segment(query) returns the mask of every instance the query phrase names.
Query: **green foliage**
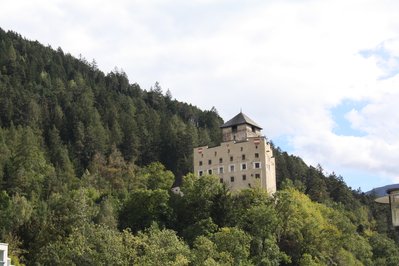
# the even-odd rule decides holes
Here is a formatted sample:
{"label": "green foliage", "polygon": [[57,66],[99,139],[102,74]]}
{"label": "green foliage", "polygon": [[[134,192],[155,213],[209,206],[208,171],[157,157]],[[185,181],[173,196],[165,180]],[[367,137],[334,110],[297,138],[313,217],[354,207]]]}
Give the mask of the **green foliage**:
{"label": "green foliage", "polygon": [[204,236],[199,236],[195,241],[193,247],[193,255],[194,257],[192,263],[194,265],[202,266],[225,265],[232,265],[234,262],[232,255],[229,253],[223,252],[219,252],[215,243],[208,238]]}
{"label": "green foliage", "polygon": [[[78,59],[64,53],[60,47],[56,50],[25,39],[13,32],[6,32],[0,29],[0,240],[9,243],[11,257],[15,265],[131,265],[399,265],[398,233],[390,224],[389,208],[374,203],[373,197],[347,187],[342,177],[334,173],[326,175],[321,166],[308,166],[299,158],[275,148],[278,192],[272,196],[257,188],[232,193],[214,176],[198,177],[188,173],[192,171],[192,148],[201,145],[217,145],[222,140],[219,126],[223,123],[215,108],[205,112],[192,105],[173,100],[170,91],[164,94],[159,82],[147,91],[130,82],[125,72],[116,69],[107,75],[100,71],[94,61],[90,63],[82,57]],[[182,182],[180,195],[170,192],[172,184]]]}
{"label": "green foliage", "polygon": [[161,163],[157,162],[156,163],[152,163],[149,165],[143,168],[140,173],[141,177],[143,180],[146,188],[150,190],[154,190],[158,189],[169,190],[172,186],[175,179],[174,175],[171,171],[167,171]]}
{"label": "green foliage", "polygon": [[371,246],[372,246],[372,250],[374,265],[399,265],[399,251],[397,245],[390,239],[380,234],[376,233],[375,233],[370,237],[369,241]]}
{"label": "green foliage", "polygon": [[135,251],[136,240],[128,231],[120,232],[116,231],[103,226],[87,223],[80,227],[74,228],[71,234],[67,237],[54,242],[49,243],[40,250],[41,254],[37,262],[43,265],[132,265],[136,256]]}
{"label": "green foliage", "polygon": [[172,210],[169,206],[169,192],[165,190],[148,190],[140,189],[132,192],[129,198],[121,210],[119,219],[121,228],[129,228],[135,232],[142,230],[150,226],[153,222],[157,222],[164,226],[171,223],[172,215]]}
{"label": "green foliage", "polygon": [[18,193],[29,198],[40,196],[48,195],[49,191],[44,189],[50,180],[54,178],[55,174],[54,168],[46,160],[45,155],[40,146],[40,140],[31,128],[19,128],[16,130],[17,137],[15,149],[6,167],[6,177],[5,175],[6,185],[11,193]]}
{"label": "green foliage", "polygon": [[166,229],[161,230],[154,224],[143,232],[138,233],[139,242],[138,240],[138,249],[137,258],[135,262],[138,265],[169,265],[178,266],[189,265],[191,258],[191,252],[189,247],[176,235],[174,231]]}
{"label": "green foliage", "polygon": [[216,245],[219,252],[224,252],[228,253],[232,256],[233,260],[233,265],[241,265],[248,264],[250,245],[251,238],[248,234],[241,230],[237,228],[231,227],[233,228],[225,227],[222,228],[212,236],[213,241]]}

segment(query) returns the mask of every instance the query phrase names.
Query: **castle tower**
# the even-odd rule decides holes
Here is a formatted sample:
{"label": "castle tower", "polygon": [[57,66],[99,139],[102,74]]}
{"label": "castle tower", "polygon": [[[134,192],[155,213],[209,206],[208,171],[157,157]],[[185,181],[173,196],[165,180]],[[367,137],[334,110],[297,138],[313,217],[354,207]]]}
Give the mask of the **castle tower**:
{"label": "castle tower", "polygon": [[223,141],[220,146],[212,147],[205,146],[194,148],[194,154],[193,158],[194,168],[194,174],[200,176],[213,174],[219,176],[221,182],[225,183],[232,191],[248,188],[256,187],[260,187],[266,190],[270,193],[274,193],[276,189],[275,159],[270,144],[265,137],[261,135],[262,128],[254,121],[241,112],[221,126],[223,137]]}
{"label": "castle tower", "polygon": [[241,112],[240,113],[227,122],[220,127],[222,128],[223,140],[224,142],[231,141],[243,141],[251,137],[261,137],[261,132],[260,132],[262,128],[258,125],[251,119]]}

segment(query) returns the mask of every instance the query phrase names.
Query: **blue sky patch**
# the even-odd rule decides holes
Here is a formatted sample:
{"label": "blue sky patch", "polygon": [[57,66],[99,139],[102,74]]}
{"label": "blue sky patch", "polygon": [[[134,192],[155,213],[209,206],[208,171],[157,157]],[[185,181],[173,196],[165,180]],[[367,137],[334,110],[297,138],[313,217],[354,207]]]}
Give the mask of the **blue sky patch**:
{"label": "blue sky patch", "polygon": [[293,152],[294,148],[291,144],[290,139],[291,138],[287,135],[281,135],[272,139],[271,140],[274,144],[276,148],[279,147],[280,147],[281,150],[286,152],[290,154]]}
{"label": "blue sky patch", "polygon": [[337,106],[331,109],[332,117],[335,123],[335,127],[333,128],[333,132],[338,135],[345,136],[350,136],[361,137],[366,135],[366,132],[353,128],[350,122],[345,116],[352,110],[359,110],[359,111],[367,105],[367,101],[359,101],[345,100]]}
{"label": "blue sky patch", "polygon": [[374,56],[378,58],[377,65],[380,68],[386,73],[378,79],[381,79],[379,80],[387,79],[396,75],[399,73],[399,57],[392,55],[389,50],[385,47],[385,42],[383,42],[373,49],[362,50],[358,53],[361,55],[365,58],[370,58],[368,57]]}

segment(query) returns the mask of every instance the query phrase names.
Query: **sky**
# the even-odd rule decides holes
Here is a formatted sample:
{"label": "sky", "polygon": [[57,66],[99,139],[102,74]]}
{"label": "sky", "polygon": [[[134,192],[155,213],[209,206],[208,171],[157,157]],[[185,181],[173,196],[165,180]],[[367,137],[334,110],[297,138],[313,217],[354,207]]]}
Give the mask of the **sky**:
{"label": "sky", "polygon": [[373,188],[399,182],[399,43],[399,1],[387,0],[283,0],[276,1],[238,0],[115,0],[111,1],[93,0],[0,0],[0,28],[17,32],[29,40],[36,40],[55,49],[59,47],[66,53],[96,61],[99,69],[107,73],[117,68],[126,72],[131,83],[137,83],[146,91],[158,81],[165,92],[168,88],[177,100],[190,103],[204,110],[214,107],[225,121],[242,111],[263,127],[263,133],[284,151],[300,157],[309,165],[321,165],[327,174],[334,172],[343,177],[345,182],[354,189],[369,190]]}

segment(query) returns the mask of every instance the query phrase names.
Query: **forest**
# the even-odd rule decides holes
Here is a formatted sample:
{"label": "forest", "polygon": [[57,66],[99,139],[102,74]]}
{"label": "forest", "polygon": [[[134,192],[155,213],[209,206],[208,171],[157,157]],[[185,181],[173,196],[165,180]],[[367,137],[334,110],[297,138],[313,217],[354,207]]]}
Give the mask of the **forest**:
{"label": "forest", "polygon": [[[259,189],[247,189],[233,194],[214,176],[197,177],[192,174],[192,147],[203,145],[216,146],[221,140],[220,126],[223,122],[216,109],[202,110],[193,105],[175,100],[169,90],[164,91],[158,83],[147,90],[130,81],[124,71],[116,69],[106,75],[98,68],[95,60],[89,62],[84,57],[76,58],[67,53],[25,38],[15,32],[0,30],[0,242],[8,243],[13,265],[244,265],[399,265],[399,237],[392,225],[388,206],[376,204],[373,196],[347,186],[342,177],[334,173],[326,174],[321,165],[309,166],[300,158],[273,146],[276,165],[278,191],[272,196]],[[171,186],[180,183],[182,194],[171,193]]]}

